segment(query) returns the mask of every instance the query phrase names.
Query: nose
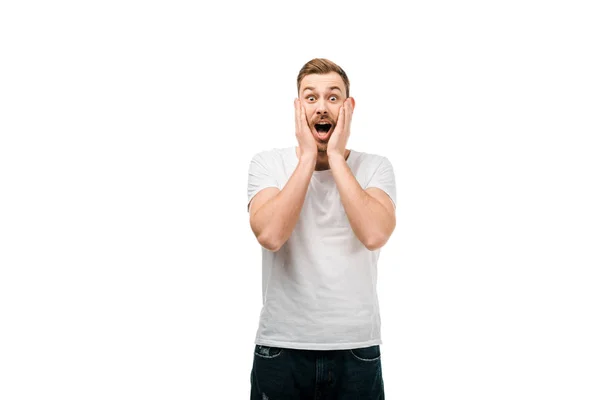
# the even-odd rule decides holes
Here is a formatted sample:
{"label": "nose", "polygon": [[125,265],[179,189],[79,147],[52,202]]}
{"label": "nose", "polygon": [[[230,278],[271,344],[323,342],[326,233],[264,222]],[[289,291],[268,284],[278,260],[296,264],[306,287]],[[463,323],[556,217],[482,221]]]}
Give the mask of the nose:
{"label": "nose", "polygon": [[318,101],[316,105],[316,113],[319,115],[327,115],[328,113],[326,102],[322,99]]}

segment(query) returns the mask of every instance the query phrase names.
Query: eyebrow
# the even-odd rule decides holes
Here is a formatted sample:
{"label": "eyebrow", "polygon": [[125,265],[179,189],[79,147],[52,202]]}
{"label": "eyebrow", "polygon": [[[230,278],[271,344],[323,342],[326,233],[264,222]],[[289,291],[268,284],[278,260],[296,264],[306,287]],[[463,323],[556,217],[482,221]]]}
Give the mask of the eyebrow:
{"label": "eyebrow", "polygon": [[[341,92],[343,91],[337,86],[332,86],[327,88],[331,91],[336,90],[337,90]],[[311,86],[308,86],[303,89],[303,92],[307,90],[315,90],[315,88]]]}

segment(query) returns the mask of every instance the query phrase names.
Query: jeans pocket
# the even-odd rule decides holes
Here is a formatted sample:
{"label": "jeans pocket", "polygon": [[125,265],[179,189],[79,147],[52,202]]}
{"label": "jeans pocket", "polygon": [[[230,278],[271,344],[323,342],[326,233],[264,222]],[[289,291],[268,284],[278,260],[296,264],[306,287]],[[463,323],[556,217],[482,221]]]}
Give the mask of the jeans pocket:
{"label": "jeans pocket", "polygon": [[260,345],[257,345],[256,344],[254,354],[255,352],[255,356],[265,359],[271,359],[275,358],[279,356],[283,353],[283,348]]}
{"label": "jeans pocket", "polygon": [[380,345],[375,345],[369,347],[350,349],[350,353],[357,359],[360,361],[371,362],[378,361],[381,356],[380,349]]}

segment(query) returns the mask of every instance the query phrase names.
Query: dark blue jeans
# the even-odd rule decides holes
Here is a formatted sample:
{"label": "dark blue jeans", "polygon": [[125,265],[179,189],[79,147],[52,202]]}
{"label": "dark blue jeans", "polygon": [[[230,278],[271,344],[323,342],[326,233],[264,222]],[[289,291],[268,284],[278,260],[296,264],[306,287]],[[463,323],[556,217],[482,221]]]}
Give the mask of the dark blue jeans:
{"label": "dark blue jeans", "polygon": [[379,345],[347,350],[302,350],[256,345],[251,376],[251,400],[384,400],[384,389]]}

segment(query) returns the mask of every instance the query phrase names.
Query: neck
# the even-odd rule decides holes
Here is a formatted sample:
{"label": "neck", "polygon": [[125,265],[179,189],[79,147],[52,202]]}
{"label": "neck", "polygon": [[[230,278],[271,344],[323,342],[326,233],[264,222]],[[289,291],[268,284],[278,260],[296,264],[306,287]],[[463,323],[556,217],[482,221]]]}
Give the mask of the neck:
{"label": "neck", "polygon": [[[315,167],[315,171],[321,171],[328,170],[330,169],[329,160],[328,156],[326,151],[324,152],[319,151],[317,154],[317,159]],[[350,152],[350,150],[349,149],[345,149],[344,155],[344,159],[347,160],[349,156]],[[298,158],[299,156],[299,150],[297,146],[296,148],[296,154]]]}
{"label": "neck", "polygon": [[317,159],[315,167],[315,171],[319,171],[328,170],[330,169],[329,163],[329,159],[327,154],[328,153],[319,151],[317,154]]}

